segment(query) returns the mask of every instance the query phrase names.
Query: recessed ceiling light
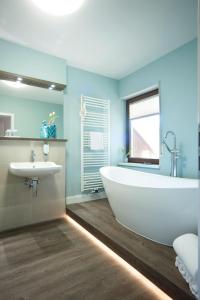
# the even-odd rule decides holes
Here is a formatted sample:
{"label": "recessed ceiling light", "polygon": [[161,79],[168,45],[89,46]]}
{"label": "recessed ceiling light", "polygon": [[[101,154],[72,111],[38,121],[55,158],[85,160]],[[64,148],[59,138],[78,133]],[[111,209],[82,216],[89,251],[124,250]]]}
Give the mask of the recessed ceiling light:
{"label": "recessed ceiling light", "polygon": [[45,12],[50,14],[60,16],[70,14],[74,12],[79,9],[85,0],[32,0],[35,4],[36,5]]}

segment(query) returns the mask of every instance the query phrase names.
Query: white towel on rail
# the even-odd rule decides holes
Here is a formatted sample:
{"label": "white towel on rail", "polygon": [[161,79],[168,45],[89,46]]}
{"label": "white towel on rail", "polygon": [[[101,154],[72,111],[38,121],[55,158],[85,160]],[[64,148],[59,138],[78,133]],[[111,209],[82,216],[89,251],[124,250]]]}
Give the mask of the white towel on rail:
{"label": "white towel on rail", "polygon": [[90,149],[93,150],[104,150],[104,140],[103,136],[104,138],[103,132],[97,132],[94,131],[90,132]]}

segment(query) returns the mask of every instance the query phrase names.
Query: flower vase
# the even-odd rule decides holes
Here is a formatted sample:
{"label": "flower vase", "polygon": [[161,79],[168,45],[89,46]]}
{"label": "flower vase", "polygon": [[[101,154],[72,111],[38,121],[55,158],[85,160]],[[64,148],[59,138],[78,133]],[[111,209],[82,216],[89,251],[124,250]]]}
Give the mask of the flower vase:
{"label": "flower vase", "polygon": [[46,121],[44,120],[42,123],[42,125],[40,129],[40,138],[45,139],[47,139],[49,134],[48,132],[49,130],[48,129],[48,125]]}
{"label": "flower vase", "polygon": [[48,127],[48,132],[49,138],[56,139],[56,124],[50,124]]}

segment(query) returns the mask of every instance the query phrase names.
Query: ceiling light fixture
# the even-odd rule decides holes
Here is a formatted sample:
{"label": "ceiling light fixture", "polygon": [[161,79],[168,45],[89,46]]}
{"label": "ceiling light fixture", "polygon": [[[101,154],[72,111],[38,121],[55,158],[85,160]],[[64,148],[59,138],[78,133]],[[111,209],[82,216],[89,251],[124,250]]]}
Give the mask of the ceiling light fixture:
{"label": "ceiling light fixture", "polygon": [[60,16],[70,14],[74,12],[79,9],[85,0],[32,0],[41,10],[52,15]]}
{"label": "ceiling light fixture", "polygon": [[52,90],[55,88],[55,84],[51,84],[51,86],[47,89]]}

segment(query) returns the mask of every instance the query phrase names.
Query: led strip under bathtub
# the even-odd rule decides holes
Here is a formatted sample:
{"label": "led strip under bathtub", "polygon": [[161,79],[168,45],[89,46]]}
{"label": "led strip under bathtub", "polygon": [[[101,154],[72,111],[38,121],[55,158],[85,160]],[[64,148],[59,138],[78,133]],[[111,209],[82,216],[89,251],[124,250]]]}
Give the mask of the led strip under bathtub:
{"label": "led strip under bathtub", "polygon": [[108,247],[95,237],[69,216],[65,216],[66,220],[71,224],[77,229],[97,247],[101,249],[104,253],[112,259],[113,259],[132,276],[134,280],[138,282],[144,286],[144,289],[148,289],[152,294],[152,296],[154,296],[159,300],[173,300],[169,296],[160,289],[144,276],[138,271],[119,256]]}

